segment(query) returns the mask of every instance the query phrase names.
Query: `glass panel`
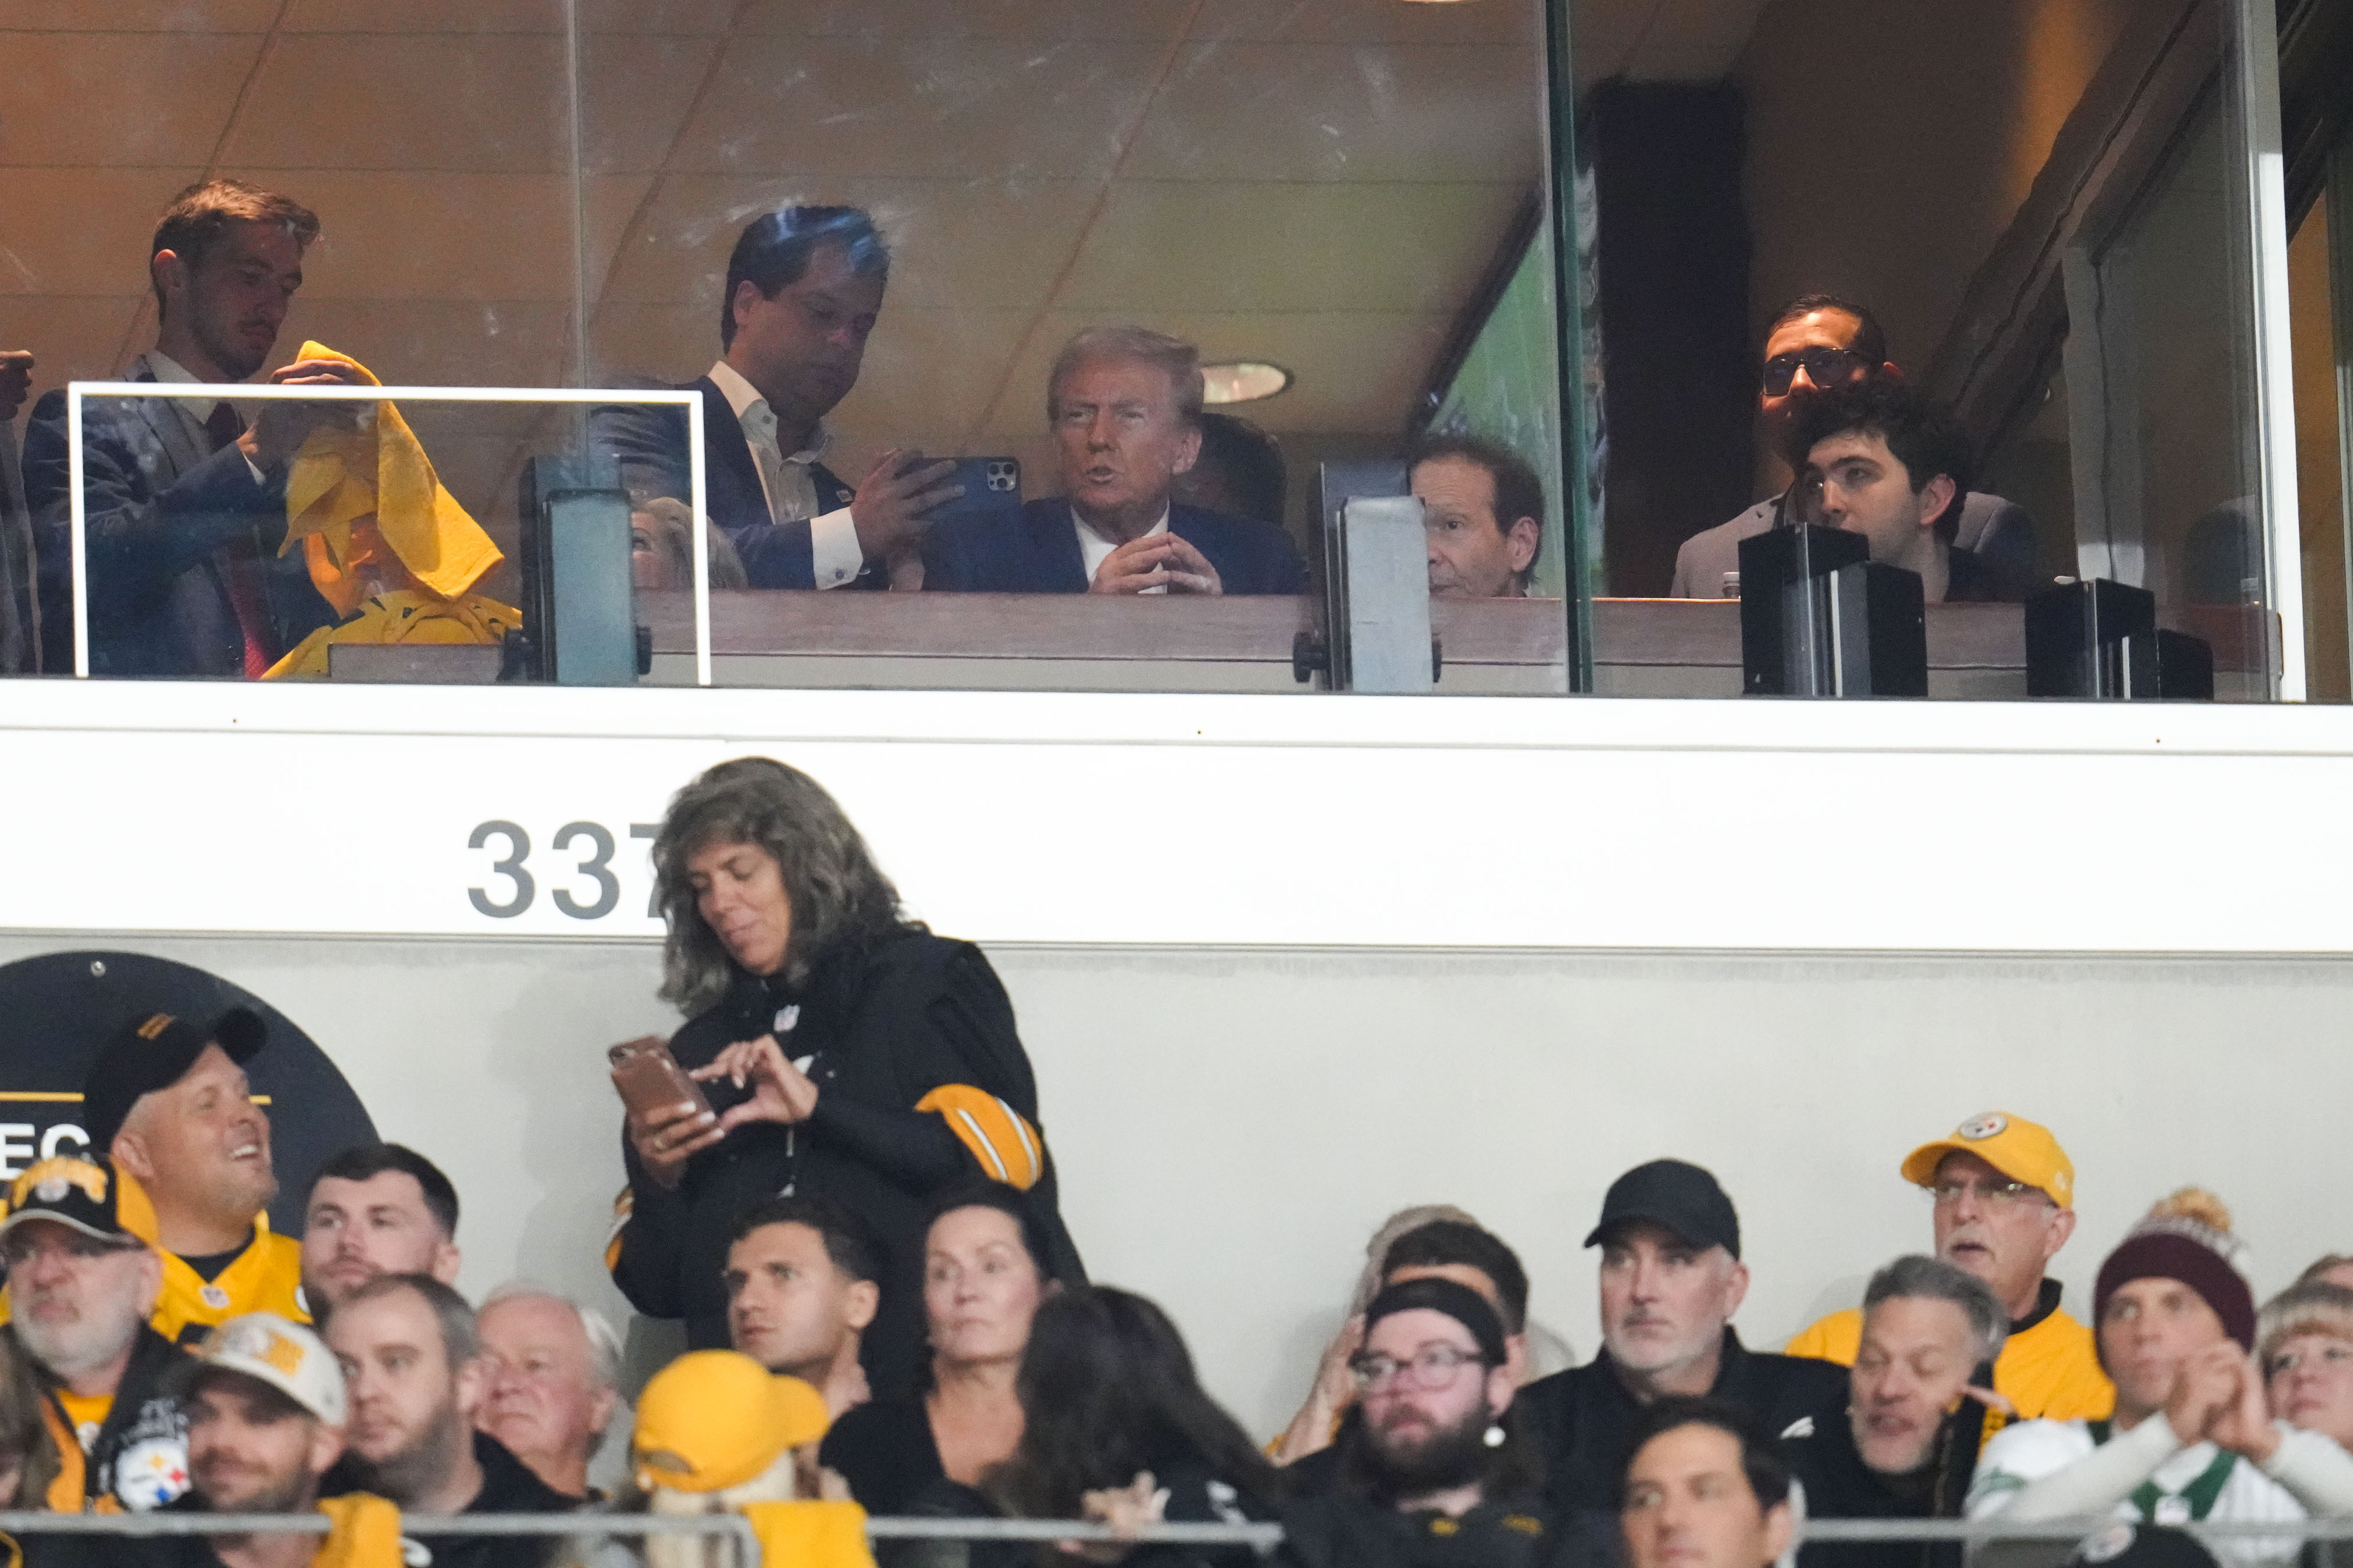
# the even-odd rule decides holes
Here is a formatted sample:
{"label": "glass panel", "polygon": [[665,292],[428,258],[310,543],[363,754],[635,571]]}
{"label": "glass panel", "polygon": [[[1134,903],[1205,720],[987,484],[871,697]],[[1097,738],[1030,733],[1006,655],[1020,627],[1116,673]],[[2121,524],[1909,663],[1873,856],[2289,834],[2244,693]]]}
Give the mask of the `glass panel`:
{"label": "glass panel", "polygon": [[[638,626],[649,611],[636,589],[691,585],[691,510],[665,501],[633,508],[616,474],[580,464],[575,405],[540,394],[421,389],[393,402],[349,387],[345,397],[256,397],[253,386],[82,384],[79,453],[63,437],[74,405],[35,427],[26,465],[42,573],[39,605],[46,667],[102,678],[628,685],[652,672]],[[442,473],[439,456],[490,445],[494,435],[501,463]],[[681,394],[639,393],[662,413],[683,414]],[[310,358],[297,367],[308,376],[351,363]],[[692,680],[692,665],[659,672],[675,684]],[[78,463],[82,516],[71,505]]]}
{"label": "glass panel", "polygon": [[[1873,6],[1819,0],[1712,8],[1692,28],[1653,29],[1643,7],[1579,0],[1580,148],[1595,163],[1608,435],[1606,599],[1595,608],[1597,689],[1609,693],[1722,695],[1760,688],[1743,666],[1741,595],[1752,622],[1769,613],[1741,571],[1743,541],[1805,521],[1863,535],[1870,562],[1918,576],[1929,696],[2006,698],[2063,689],[2029,682],[2023,602],[2065,578],[2103,575],[2154,594],[2156,624],[2212,643],[2222,696],[2263,697],[2272,690],[2245,111],[2233,0],[1995,0],[1966,6]],[[1869,494],[1835,472],[1849,441],[1875,446],[1904,484]],[[1914,689],[1893,659],[1885,690]],[[1810,459],[1821,485],[1789,489]],[[1840,407],[1841,399],[1876,397],[1892,407]],[[1891,421],[1917,461],[1895,458]],[[1825,381],[1859,389],[1821,397]]]}
{"label": "glass panel", "polygon": [[2246,253],[2229,219],[2246,211],[2239,155],[2221,93],[2206,99],[2110,243],[2095,250],[2074,281],[2073,334],[2077,363],[2103,395],[2083,414],[2101,434],[2097,453],[2079,464],[2079,546],[2084,575],[2109,576],[2155,592],[2162,621],[2204,637],[2215,649],[2219,694],[2255,700],[2268,695],[2271,656],[2266,634],[2263,528],[2254,399],[2253,326]]}
{"label": "glass panel", "polygon": [[[1496,474],[1474,465],[1458,563],[1437,569],[1481,595],[1434,604],[1445,690],[1565,690],[1557,330],[1546,231],[1542,15],[1537,0],[1070,3],[1062,0],[713,6],[583,5],[581,115],[594,234],[588,374],[607,385],[643,377],[710,388],[712,498],[722,542],[712,612],[721,683],[1295,690],[1294,642],[1321,632],[1326,496],[1405,489],[1398,461],[1426,425],[1494,439],[1528,466],[1535,494],[1525,529],[1493,516]],[[895,461],[959,460],[966,495],[937,514],[921,548],[892,549]],[[1214,366],[1199,460],[1176,478],[1193,440],[1135,329],[1172,339]],[[678,436],[599,423],[636,489],[674,495],[685,456]],[[776,270],[729,293],[731,257],[748,227],[762,226]],[[1050,420],[1049,380],[1065,346],[1091,332],[1065,377],[1064,421]],[[1449,550],[1401,537],[1416,583]],[[657,660],[681,658],[675,614],[657,622]],[[1137,575],[1171,592],[1084,595]],[[776,451],[757,455],[763,414],[776,416]]]}

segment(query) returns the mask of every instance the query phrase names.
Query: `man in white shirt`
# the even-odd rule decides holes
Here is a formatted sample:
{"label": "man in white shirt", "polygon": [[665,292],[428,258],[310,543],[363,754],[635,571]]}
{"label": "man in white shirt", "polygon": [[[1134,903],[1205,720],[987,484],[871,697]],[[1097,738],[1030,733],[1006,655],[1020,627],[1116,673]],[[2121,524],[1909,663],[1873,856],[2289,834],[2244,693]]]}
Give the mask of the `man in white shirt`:
{"label": "man in white shirt", "polygon": [[[290,460],[317,424],[350,420],[353,405],[266,402],[250,428],[228,401],[92,399],[84,410],[87,566],[92,673],[258,678],[306,635],[338,617],[311,584],[302,552],[279,557],[287,525],[284,483]],[[267,362],[302,276],[303,253],[320,231],[317,217],[290,198],[236,180],[214,180],[184,190],[158,224],[149,266],[160,317],[155,348],[133,361],[126,380],[227,384],[249,378]],[[70,672],[73,667],[69,464],[63,390],[42,397],[26,429],[25,475],[38,559],[44,669]],[[353,384],[355,374],[340,361],[313,360],[280,366],[272,384]]]}
{"label": "man in white shirt", "polygon": [[[762,216],[743,230],[731,257],[721,321],[722,357],[691,388],[702,395],[709,520],[729,536],[754,588],[884,588],[899,574],[913,587],[925,513],[963,491],[942,482],[954,469],[905,448],[885,451],[854,491],[821,463],[829,440],[824,418],[855,385],[888,282],[890,251],[867,214],[850,206],[793,206]],[[635,497],[691,500],[685,410],[674,406],[616,405],[599,407],[590,416],[590,442],[617,461],[623,484]]]}
{"label": "man in white shirt", "polygon": [[[2270,1419],[2250,1351],[2256,1317],[2250,1289],[2232,1261],[2240,1246],[2230,1233],[2227,1214],[2211,1195],[2191,1188],[2159,1204],[2105,1261],[2095,1285],[2094,1317],[2101,1361],[2116,1386],[2115,1415],[2110,1421],[2034,1419],[2003,1428],[1984,1448],[1968,1503],[1968,1516],[2043,1521],[2107,1513],[2147,1523],[2287,1521],[2353,1514],[2353,1457],[2319,1433],[2299,1432]],[[2294,1562],[2297,1542],[2283,1540],[2225,1545],[2224,1557],[2250,1564]]]}

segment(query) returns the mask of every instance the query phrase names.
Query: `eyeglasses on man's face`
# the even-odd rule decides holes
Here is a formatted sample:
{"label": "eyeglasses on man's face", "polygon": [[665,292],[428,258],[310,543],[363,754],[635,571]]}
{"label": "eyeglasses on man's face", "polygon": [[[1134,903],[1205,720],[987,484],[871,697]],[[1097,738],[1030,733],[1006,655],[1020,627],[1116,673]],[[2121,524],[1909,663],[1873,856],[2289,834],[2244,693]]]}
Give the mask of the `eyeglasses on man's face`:
{"label": "eyeglasses on man's face", "polygon": [[1815,347],[1774,355],[1765,363],[1762,385],[1766,396],[1780,396],[1788,394],[1800,367],[1815,387],[1825,388],[1845,384],[1871,369],[1868,360],[1853,350]]}
{"label": "eyeglasses on man's face", "polygon": [[1433,1393],[1451,1385],[1466,1364],[1485,1364],[1478,1353],[1442,1343],[1425,1347],[1408,1361],[1377,1352],[1363,1352],[1353,1358],[1348,1365],[1361,1393],[1374,1393],[1392,1385]]}
{"label": "eyeglasses on man's face", "polygon": [[1985,1182],[1940,1178],[1926,1188],[1936,1206],[1947,1207],[1958,1203],[1966,1196],[1974,1198],[1981,1205],[1992,1209],[2011,1210],[2045,1196],[2040,1188],[2014,1181]]}

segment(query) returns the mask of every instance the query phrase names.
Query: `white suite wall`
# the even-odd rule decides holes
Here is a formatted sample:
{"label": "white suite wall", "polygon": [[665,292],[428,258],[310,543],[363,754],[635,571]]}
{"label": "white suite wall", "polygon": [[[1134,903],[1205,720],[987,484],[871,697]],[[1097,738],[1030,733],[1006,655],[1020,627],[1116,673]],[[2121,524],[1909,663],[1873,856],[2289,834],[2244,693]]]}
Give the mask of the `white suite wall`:
{"label": "white suite wall", "polygon": [[[1536,1316],[1589,1354],[1596,1341],[1591,1255],[1579,1247],[1609,1177],[1638,1161],[1670,1152],[1712,1165],[1739,1204],[1755,1280],[1738,1323],[1751,1344],[1773,1344],[1820,1311],[1852,1302],[1871,1267],[1927,1240],[1926,1204],[1893,1173],[1902,1152],[1975,1110],[2001,1107],[2052,1122],[2077,1160],[2083,1228],[2056,1268],[2080,1316],[2101,1254],[2151,1199],[2186,1182],[2214,1186],[2239,1214],[2259,1293],[2280,1288],[2316,1253],[2353,1246],[2353,1149],[2344,1133],[2353,1068],[2341,1041],[2353,1002],[2353,962],[2328,959],[1657,955],[997,946],[991,953],[1018,1005],[1062,1176],[1065,1212],[1097,1278],[1154,1295],[1182,1322],[1213,1389],[1253,1427],[1275,1430],[1301,1393],[1379,1219],[1409,1202],[1459,1202],[1514,1242],[1533,1275]],[[614,1102],[600,1070],[603,1046],[676,1021],[652,996],[657,951],[642,942],[0,937],[0,962],[67,947],[131,948],[211,969],[276,1005],[329,1051],[389,1138],[414,1143],[449,1170],[465,1197],[463,1288],[475,1296],[515,1273],[568,1287],[619,1310],[598,1260],[619,1173]]]}

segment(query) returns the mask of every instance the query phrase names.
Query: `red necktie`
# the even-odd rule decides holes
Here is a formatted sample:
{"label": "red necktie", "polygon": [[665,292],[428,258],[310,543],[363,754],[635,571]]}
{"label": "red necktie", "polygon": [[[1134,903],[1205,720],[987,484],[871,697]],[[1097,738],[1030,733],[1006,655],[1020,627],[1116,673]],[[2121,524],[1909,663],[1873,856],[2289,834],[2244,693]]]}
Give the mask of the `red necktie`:
{"label": "red necktie", "polygon": [[[273,662],[269,653],[269,619],[259,576],[259,563],[255,558],[235,552],[225,552],[220,563],[230,602],[241,633],[243,670],[246,679],[259,679]],[[244,432],[242,417],[229,402],[220,401],[204,423],[215,454],[237,441]]]}

